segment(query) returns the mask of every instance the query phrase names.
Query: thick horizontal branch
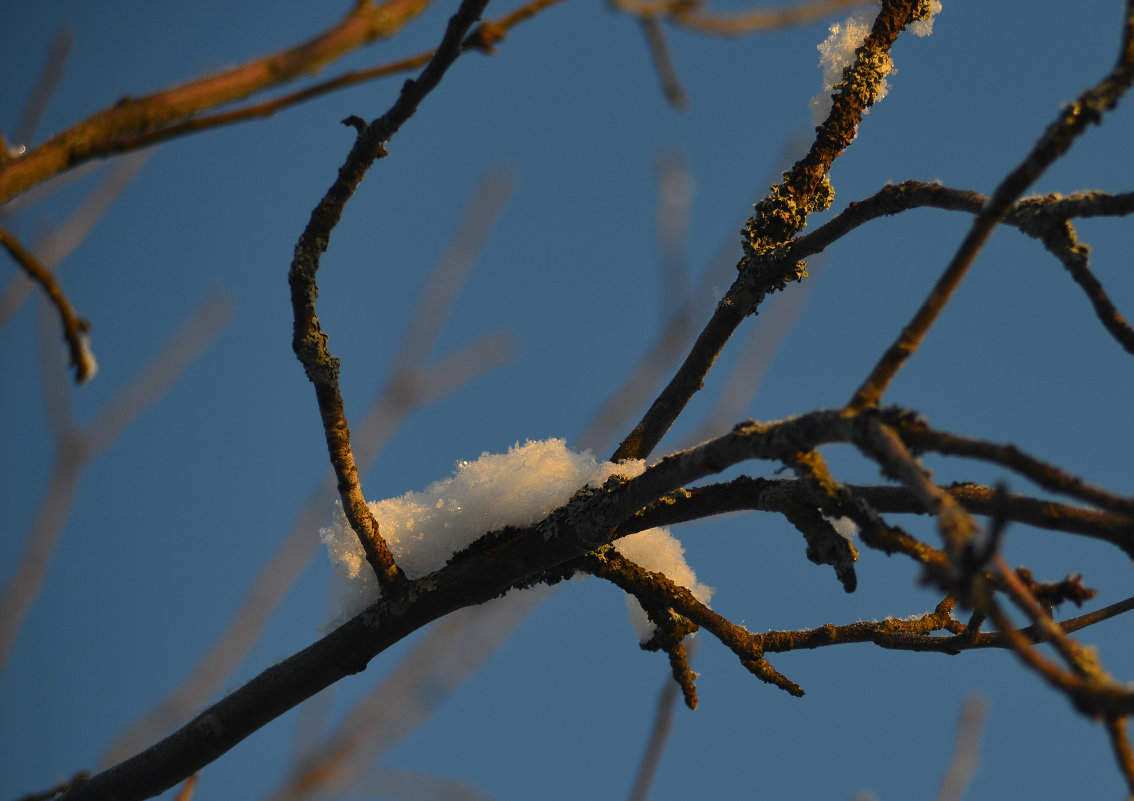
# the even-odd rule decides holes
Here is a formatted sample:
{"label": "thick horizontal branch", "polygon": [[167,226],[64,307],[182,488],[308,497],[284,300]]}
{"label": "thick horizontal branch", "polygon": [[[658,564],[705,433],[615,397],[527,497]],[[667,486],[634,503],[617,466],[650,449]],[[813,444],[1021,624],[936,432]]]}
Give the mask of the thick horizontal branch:
{"label": "thick horizontal branch", "polygon": [[[677,497],[682,486],[747,459],[778,459],[799,449],[836,441],[854,441],[861,427],[878,419],[898,427],[909,415],[896,410],[866,411],[861,421],[834,411],[821,411],[773,424],[748,423],[717,439],[666,458],[633,479],[611,478],[602,489],[586,489],[534,527],[490,532],[429,577],[406,582],[404,592],[380,601],[319,642],[262,673],[151,749],[73,787],[65,797],[68,801],[113,797],[126,801],[159,793],[200,769],[260,727],[313,694],[349,674],[361,671],[372,658],[420,627],[454,610],[496,598],[510,589],[530,586],[542,577],[627,533],[638,510],[665,496]],[[754,636],[706,609],[687,592],[669,596],[677,612],[722,639],[723,643],[748,660],[744,665],[761,678],[788,689],[795,687],[758,657]],[[1115,711],[1134,710],[1134,694],[1106,688],[1104,695]]]}

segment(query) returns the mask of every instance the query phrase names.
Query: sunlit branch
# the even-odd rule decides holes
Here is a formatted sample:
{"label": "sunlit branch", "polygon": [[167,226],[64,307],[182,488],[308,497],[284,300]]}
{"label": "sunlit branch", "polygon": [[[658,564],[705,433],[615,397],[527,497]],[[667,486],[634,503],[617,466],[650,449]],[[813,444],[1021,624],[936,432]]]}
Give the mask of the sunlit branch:
{"label": "sunlit branch", "polygon": [[92,378],[97,370],[97,364],[91,351],[86,336],[91,324],[77,314],[56,280],[47,267],[43,264],[10,233],[0,227],[0,243],[31,279],[40,284],[45,294],[57,311],[63,327],[63,336],[69,347],[71,364],[74,369],[76,383],[84,384]]}
{"label": "sunlit branch", "polygon": [[[353,86],[419,69],[429,63],[437,51],[433,50],[366,69],[350,71],[304,88],[266,101],[219,113],[197,116],[156,129],[109,138],[99,145],[99,155],[126,152],[187,135],[243,122],[271,117],[278,112],[321,96]],[[535,0],[500,18],[483,22],[470,32],[464,43],[464,50],[474,49],[491,54],[513,26],[531,18],[540,11],[563,0]]]}
{"label": "sunlit branch", "polygon": [[368,0],[359,0],[336,26],[298,45],[208,77],[137,98],[126,98],[60,133],[16,159],[0,164],[0,203],[5,202],[51,176],[106,153],[101,148],[107,141],[153,129],[307,75],[353,50],[378,39],[391,36],[424,10],[430,0],[391,0],[378,4]]}

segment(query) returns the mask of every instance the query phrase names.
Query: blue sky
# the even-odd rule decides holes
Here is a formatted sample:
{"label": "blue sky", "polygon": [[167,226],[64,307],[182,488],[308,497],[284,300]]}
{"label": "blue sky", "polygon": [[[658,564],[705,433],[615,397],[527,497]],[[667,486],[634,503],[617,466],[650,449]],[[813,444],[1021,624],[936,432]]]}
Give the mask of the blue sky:
{"label": "blue sky", "polygon": [[[428,358],[431,364],[488,334],[507,336],[509,360],[408,417],[361,479],[369,498],[394,496],[448,475],[454,463],[531,438],[576,438],[653,342],[664,316],[656,238],[657,154],[682,153],[693,179],[686,255],[695,280],[723,246],[739,257],[738,227],[811,125],[807,101],[819,90],[818,51],[827,22],[739,40],[672,32],[669,45],[691,103],[677,112],[663,101],[638,25],[600,5],[566,2],[513,31],[494,58],[468,53],[399,134],[346,210],[320,271],[319,315],[343,366],[343,395],[355,426],[383,384],[414,303],[477,185],[488,173],[509,175],[515,185]],[[296,238],[352,142],[343,116],[377,117],[396,98],[397,78],[330,95],[274,117],[163,144],[59,271],[64,290],[91,322],[100,375],[70,394],[79,426],[96,419],[208,296],[221,296],[232,317],[209,348],[83,472],[49,572],[0,677],[0,797],[14,797],[98,764],[108,744],[182,680],[220,633],[328,468],[313,392],[293,354],[286,273]],[[698,636],[699,708],[681,710],[651,798],[905,798],[934,794],[947,763],[963,698],[979,692],[989,703],[979,770],[968,797],[1117,797],[1123,790],[1104,735],[1004,653],[904,654],[861,645],[782,655],[772,662],[808,692],[797,700],[757,681],[709,636]],[[499,799],[621,798],[628,792],[667,667],[664,658],[639,651],[619,592],[592,579],[559,586],[423,725],[385,754],[380,765],[457,780]],[[921,410],[938,427],[1014,443],[1121,493],[1134,483],[1131,364],[1055,259],[1014,231],[999,232],[886,399]],[[1115,58],[1122,2],[946,3],[931,37],[898,40],[891,88],[832,171],[836,211],[892,182],[916,178],[989,193],[1066,101],[1106,73]],[[332,23],[350,4],[49,2],[8,14],[0,35],[0,128],[9,136],[53,37],[69,27],[74,48],[34,142],[110,104],[289,45]],[[772,419],[845,402],[937,278],[970,222],[958,213],[923,210],[869,223],[829,249],[798,313],[743,417]],[[779,518],[746,514],[678,529],[699,579],[717,588],[713,608],[757,631],[925,613],[938,602],[909,563],[862,550],[858,592],[846,596],[829,570],[806,562],[801,538]],[[52,447],[35,347],[37,302],[25,302],[0,333],[0,436],[6,456],[0,491],[0,582],[9,579],[51,474]],[[315,545],[330,506],[311,529],[310,561],[222,692],[313,641],[328,614],[330,565]],[[277,786],[314,716],[299,709],[258,733],[202,773],[200,798],[262,798]],[[1132,567],[1121,552],[1081,538],[1011,527],[1005,553],[1047,580],[1080,571],[1105,604],[1125,597]],[[1128,144],[1134,117],[1128,99],[1047,173],[1033,191],[1130,190],[1134,179]],[[1097,219],[1076,223],[1097,274],[1121,310],[1134,309],[1129,220]],[[734,368],[753,386],[737,356],[750,332],[772,338],[771,310],[743,327],[659,453],[679,447],[707,416]],[[70,215],[105,172],[88,174],[4,222],[29,244]],[[341,68],[365,67],[433,47],[453,3],[437,5],[398,37],[345,58]],[[1134,677],[1131,620],[1118,617],[1085,634],[1115,677]],[[326,713],[336,722],[395,665],[417,640],[396,647],[340,686]],[[1026,481],[983,466],[930,458],[939,480]],[[877,470],[842,448],[828,453],[840,479],[877,482]],[[694,326],[709,318],[710,296],[693,299]],[[926,520],[898,521],[932,539]],[[775,466],[748,464],[745,473],[770,476]]]}

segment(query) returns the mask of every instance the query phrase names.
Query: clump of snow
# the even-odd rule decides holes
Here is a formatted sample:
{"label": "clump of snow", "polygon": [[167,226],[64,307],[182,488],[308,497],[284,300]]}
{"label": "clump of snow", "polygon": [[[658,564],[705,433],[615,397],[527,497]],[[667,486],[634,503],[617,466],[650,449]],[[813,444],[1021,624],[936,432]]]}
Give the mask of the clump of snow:
{"label": "clump of snow", "polygon": [[908,26],[908,30],[915,35],[922,37],[932,35],[934,16],[942,10],[942,4],[940,0],[929,0],[928,6],[929,6],[928,12],[921,18]]}
{"label": "clump of snow", "polygon": [[85,332],[80,332],[79,337],[79,348],[80,352],[79,356],[80,366],[85,366],[85,373],[81,383],[85,384],[92,380],[98,373],[99,366],[92,349],[90,343],[89,335]]}
{"label": "clump of snow", "polygon": [[[843,71],[853,63],[856,51],[866,39],[880,10],[880,5],[872,4],[856,10],[848,19],[830,24],[828,37],[816,47],[820,54],[819,64],[822,74],[822,91],[810,101],[813,124],[818,125],[824,121],[830,112],[832,104],[831,94],[834,86],[842,81]],[[882,98],[888,89],[885,80],[879,88],[878,100]]]}
{"label": "clump of snow", "polygon": [[[662,573],[676,584],[688,588],[699,601],[707,605],[715,589],[697,581],[694,571],[684,559],[684,548],[679,540],[666,528],[655,528],[630,535],[617,541],[615,548],[619,553],[648,571]],[[655,629],[646,612],[636,599],[627,594],[626,598],[629,614],[629,621],[642,642],[646,642],[654,636]]]}
{"label": "clump of snow", "polygon": [[[816,47],[820,53],[819,65],[822,72],[822,91],[810,101],[813,124],[818,125],[824,121],[830,112],[832,104],[831,94],[834,86],[841,82],[844,70],[853,63],[856,50],[864,43],[880,10],[880,4],[870,4],[859,9],[846,19],[829,25],[829,36]],[[908,30],[919,37],[932,34],[934,16],[943,8],[940,0],[928,0],[928,10],[923,17],[908,26]],[[890,89],[884,77],[878,88],[876,102],[882,100]],[[884,74],[891,74],[896,72],[887,58]]]}
{"label": "clump of snow", "polygon": [[824,519],[831,524],[835,531],[846,540],[851,541],[859,532],[859,528],[853,519],[844,516],[834,517],[823,515]]}
{"label": "clump of snow", "polygon": [[[525,526],[534,524],[567,501],[584,485],[599,487],[613,474],[634,478],[646,469],[643,460],[620,463],[598,462],[590,451],[580,453],[568,449],[563,438],[515,444],[506,454],[483,453],[476,461],[458,461],[453,475],[429,485],[423,492],[409,492],[399,497],[368,504],[398,565],[411,580],[441,569],[449,558],[484,534],[508,525]],[[340,622],[361,611],[379,597],[379,588],[356,535],[346,520],[338,504],[331,525],[319,534],[344,585]],[[648,570],[664,573],[677,583],[690,588],[702,600],[707,602],[712,590],[697,583],[694,573],[684,561],[682,545],[665,529],[650,529],[619,541],[618,550]],[[634,624],[643,642],[653,636],[653,627],[641,612],[644,625]],[[623,550],[632,539],[634,556]]]}

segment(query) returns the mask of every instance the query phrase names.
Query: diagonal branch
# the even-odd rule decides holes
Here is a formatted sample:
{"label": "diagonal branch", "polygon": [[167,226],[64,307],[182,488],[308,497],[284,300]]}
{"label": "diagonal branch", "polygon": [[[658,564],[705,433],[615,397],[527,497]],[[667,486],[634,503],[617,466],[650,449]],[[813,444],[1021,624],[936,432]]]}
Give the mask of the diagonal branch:
{"label": "diagonal branch", "polygon": [[177,122],[191,115],[303,77],[348,53],[377,39],[391,36],[426,8],[430,0],[389,0],[378,5],[371,0],[358,0],[342,20],[329,29],[295,46],[216,74],[137,98],[128,97],[60,133],[16,159],[0,164],[0,204],[52,176],[90,160],[117,151],[107,148],[107,143],[121,137],[135,135]]}
{"label": "diagonal branch", "polygon": [[[366,69],[349,71],[334,77],[272,99],[228,111],[194,117],[156,129],[113,136],[100,145],[99,154],[104,155],[135,150],[175,138],[228,125],[270,117],[278,112],[323,95],[349,87],[421,68],[427,64],[437,51],[432,50]],[[495,45],[503,40],[512,27],[533,17],[541,10],[564,0],[533,0],[531,2],[498,19],[484,22],[469,33],[464,42],[464,48],[478,50],[490,54],[495,53]]]}
{"label": "diagonal branch", "polygon": [[747,315],[754,313],[767,294],[785,287],[789,281],[800,281],[806,272],[802,263],[783,258],[782,247],[806,225],[810,212],[827,210],[834,194],[826,176],[832,164],[854,138],[865,111],[874,103],[884,76],[881,65],[889,63],[888,54],[899,33],[923,12],[918,0],[885,0],[871,31],[833,97],[832,109],[827,119],[816,129],[816,137],[807,155],[784,174],[783,179],[756,207],[746,226],[744,254],[738,266],[739,275],[717,307],[680,368],[631,433],[620,443],[611,461],[645,458],[651,453],[696,392],[730,337]]}
{"label": "diagonal branch", "polygon": [[1054,122],[1049,125],[1026,158],[1001,182],[974,222],[961,245],[925,301],[853,395],[847,406],[856,409],[878,405],[885,390],[909,357],[914,353],[966,274],[991,233],[1008,212],[1015,200],[1053,163],[1065,153],[1090,124],[1100,122],[1104,111],[1112,109],[1134,80],[1134,0],[1127,0],[1120,56],[1115,66],[1097,85],[1083,92],[1075,102],[1062,109]]}
{"label": "diagonal branch", "polygon": [[49,269],[14,236],[0,227],[0,243],[31,279],[39,283],[50,301],[56,308],[63,326],[63,335],[70,352],[71,365],[74,369],[76,383],[85,384],[96,374],[98,365],[90,348],[87,334],[91,325],[77,314]]}

